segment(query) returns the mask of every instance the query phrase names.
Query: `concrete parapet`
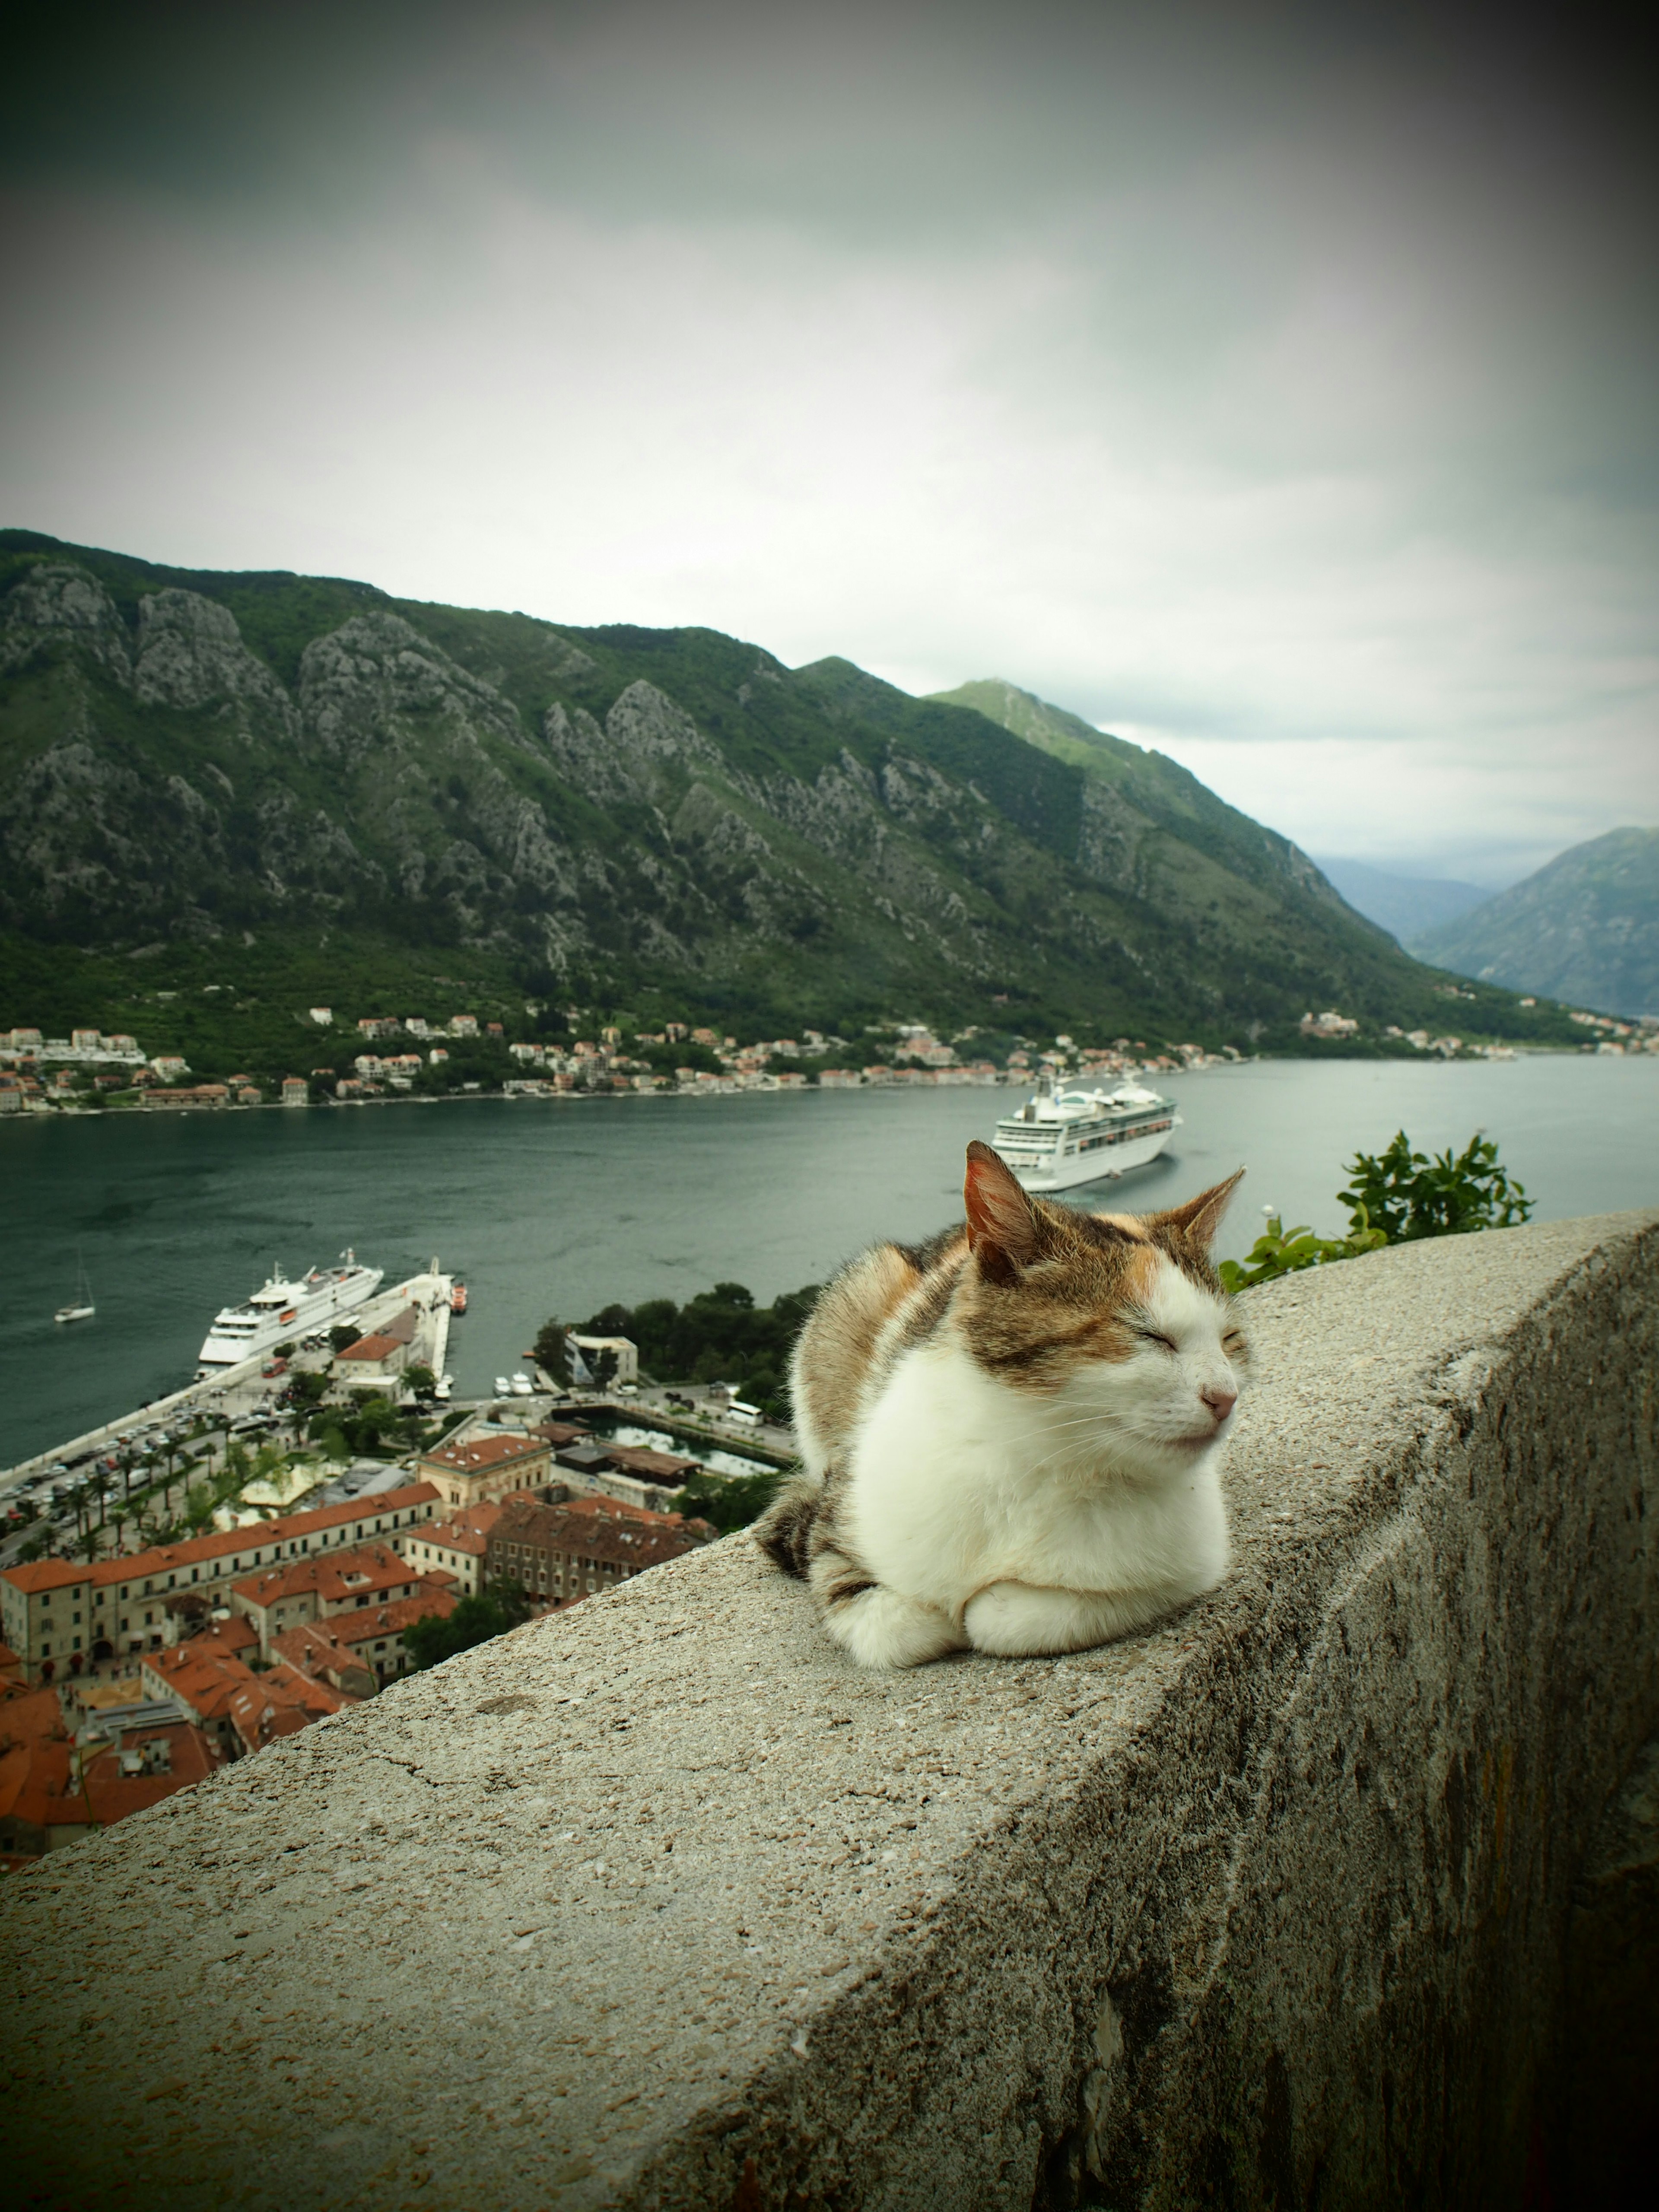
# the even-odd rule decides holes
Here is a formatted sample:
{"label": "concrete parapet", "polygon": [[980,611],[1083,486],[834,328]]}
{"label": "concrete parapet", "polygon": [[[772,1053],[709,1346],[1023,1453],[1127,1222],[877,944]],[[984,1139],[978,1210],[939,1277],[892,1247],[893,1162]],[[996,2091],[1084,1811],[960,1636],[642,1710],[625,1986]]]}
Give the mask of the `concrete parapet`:
{"label": "concrete parapet", "polygon": [[805,1599],[736,1538],[402,1684],[4,1885],[8,2171],[65,2203],[216,2208],[856,2207],[1513,2205],[1559,2136],[1569,1930],[1659,1712],[1654,1545],[1659,1215],[1621,1215],[1393,1249],[1248,1294],[1258,1367],[1232,1455],[1236,1570],[1216,1595],[1147,1638],[1053,1662],[961,1658],[902,1677],[860,1675],[819,1638]]}

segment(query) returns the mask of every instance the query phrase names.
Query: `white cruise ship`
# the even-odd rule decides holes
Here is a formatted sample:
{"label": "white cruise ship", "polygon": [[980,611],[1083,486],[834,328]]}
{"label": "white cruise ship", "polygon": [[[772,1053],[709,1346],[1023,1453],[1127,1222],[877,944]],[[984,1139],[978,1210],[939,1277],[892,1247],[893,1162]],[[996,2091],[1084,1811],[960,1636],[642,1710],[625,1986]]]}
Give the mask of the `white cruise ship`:
{"label": "white cruise ship", "polygon": [[243,1304],[223,1309],[216,1315],[198,1357],[204,1368],[234,1364],[277,1345],[331,1325],[372,1297],[383,1279],[383,1271],[360,1265],[349,1248],[336,1267],[311,1270],[299,1281],[288,1279],[279,1263],[266,1283]]}
{"label": "white cruise ship", "polygon": [[999,1121],[993,1146],[1028,1191],[1048,1193],[1120,1176],[1157,1158],[1182,1120],[1170,1101],[1127,1080],[1110,1091],[1057,1090],[1046,1079],[1018,1112]]}

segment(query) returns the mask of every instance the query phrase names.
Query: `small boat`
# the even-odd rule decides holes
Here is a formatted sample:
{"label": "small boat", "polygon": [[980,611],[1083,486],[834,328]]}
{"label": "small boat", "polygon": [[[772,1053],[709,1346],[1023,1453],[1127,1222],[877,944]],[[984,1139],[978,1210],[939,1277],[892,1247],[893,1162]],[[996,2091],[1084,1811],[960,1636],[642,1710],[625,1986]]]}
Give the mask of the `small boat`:
{"label": "small boat", "polygon": [[467,1310],[468,1292],[466,1285],[458,1280],[453,1284],[450,1298],[452,1314],[458,1317],[465,1315]]}
{"label": "small boat", "polygon": [[532,1387],[529,1376],[522,1372],[514,1372],[511,1378],[513,1394],[519,1396],[529,1396],[532,1395]]}
{"label": "small boat", "polygon": [[499,1397],[505,1397],[513,1395],[513,1386],[509,1377],[499,1375],[495,1379],[495,1395]]}
{"label": "small boat", "polygon": [[453,1389],[454,1376],[447,1372],[435,1384],[433,1395],[437,1401],[447,1404],[450,1401]]}
{"label": "small boat", "polygon": [[56,1310],[54,1319],[57,1323],[69,1323],[93,1318],[95,1311],[89,1280],[82,1261],[78,1265],[77,1280],[75,1296],[70,1303]]}

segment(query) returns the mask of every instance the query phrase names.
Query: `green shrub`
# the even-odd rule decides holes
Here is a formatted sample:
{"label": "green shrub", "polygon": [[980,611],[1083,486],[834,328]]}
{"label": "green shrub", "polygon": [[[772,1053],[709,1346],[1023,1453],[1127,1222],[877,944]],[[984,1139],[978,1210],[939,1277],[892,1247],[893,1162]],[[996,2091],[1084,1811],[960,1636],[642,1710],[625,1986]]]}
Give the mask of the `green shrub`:
{"label": "green shrub", "polygon": [[1359,1153],[1349,1165],[1351,1186],[1338,1194],[1340,1199],[1377,1224],[1389,1244],[1449,1234],[1468,1233],[1526,1222],[1535,1206],[1498,1163],[1497,1144],[1476,1132],[1460,1155],[1449,1150],[1433,1157],[1413,1152],[1405,1133],[1401,1131],[1379,1157]]}
{"label": "green shrub", "polygon": [[1243,1261],[1223,1261],[1217,1270],[1230,1293],[1298,1271],[1340,1261],[1387,1245],[1443,1235],[1468,1233],[1523,1223],[1534,1212],[1534,1203],[1499,1164],[1496,1143],[1475,1133],[1460,1155],[1449,1151],[1432,1157],[1414,1152],[1402,1130],[1379,1156],[1359,1153],[1347,1166],[1352,1182],[1336,1196],[1351,1209],[1347,1236],[1321,1239],[1305,1224],[1285,1231],[1279,1216],[1273,1216]]}

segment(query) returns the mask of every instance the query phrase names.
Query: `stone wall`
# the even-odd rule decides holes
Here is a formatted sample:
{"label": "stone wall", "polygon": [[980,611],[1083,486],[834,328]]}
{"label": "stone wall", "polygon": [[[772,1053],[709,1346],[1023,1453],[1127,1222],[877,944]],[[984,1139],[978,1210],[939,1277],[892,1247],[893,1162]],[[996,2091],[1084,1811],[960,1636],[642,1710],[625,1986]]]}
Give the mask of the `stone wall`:
{"label": "stone wall", "polygon": [[1248,1294],[1259,1364],[1232,1454],[1237,1569],[1217,1595],[1148,1638],[1054,1662],[961,1659],[892,1679],[858,1674],[817,1638],[799,1588],[770,1577],[739,1537],[419,1677],[9,1881],[3,1890],[8,2161],[52,2202],[209,2208],[861,2207],[1516,2205],[1574,2136],[1598,1894],[1631,1854],[1643,1746],[1659,1722],[1653,1549],[1659,1217],[1625,1215],[1395,1249]]}

